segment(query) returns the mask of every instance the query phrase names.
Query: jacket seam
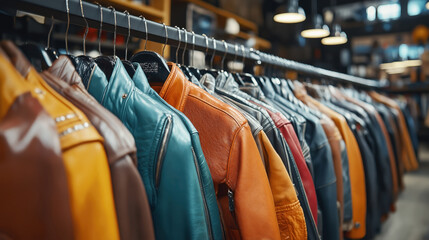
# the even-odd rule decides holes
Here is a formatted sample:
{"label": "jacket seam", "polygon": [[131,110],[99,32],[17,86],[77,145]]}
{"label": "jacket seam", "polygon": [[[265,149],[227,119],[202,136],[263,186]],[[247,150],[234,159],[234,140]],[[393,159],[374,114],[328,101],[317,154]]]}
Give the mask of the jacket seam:
{"label": "jacket seam", "polygon": [[[229,116],[235,121],[238,126],[242,126],[241,125],[237,119],[226,111],[216,106],[215,106],[209,102],[205,101],[206,100],[201,99],[198,97],[191,94],[189,94],[189,97],[191,97],[210,106],[224,113]],[[242,124],[244,124],[243,122]]]}
{"label": "jacket seam", "polygon": [[[227,184],[229,188],[232,184],[230,181],[229,174],[230,176],[230,163],[232,152],[232,151],[234,148],[236,143],[236,139],[238,135],[239,131],[240,133],[243,128],[244,128],[245,124],[244,123],[235,131],[231,146],[229,151],[227,165],[227,170],[226,179],[226,184]],[[235,190],[234,188],[233,190]]]}

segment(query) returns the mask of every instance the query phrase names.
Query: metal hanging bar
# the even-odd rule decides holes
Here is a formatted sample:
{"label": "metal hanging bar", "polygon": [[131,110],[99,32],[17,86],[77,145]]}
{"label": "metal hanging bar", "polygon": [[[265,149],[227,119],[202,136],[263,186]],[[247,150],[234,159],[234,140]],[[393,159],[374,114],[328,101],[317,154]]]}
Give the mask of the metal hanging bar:
{"label": "metal hanging bar", "polygon": [[[229,43],[223,44],[224,43],[216,39],[209,47],[205,42],[204,36],[185,31],[186,38],[194,39],[191,44],[193,49],[203,51],[207,49],[212,51],[216,50],[216,54],[223,55],[230,59],[241,57],[251,64],[257,64],[270,65],[294,71],[306,75],[328,79],[344,83],[350,83],[357,86],[375,89],[380,89],[386,87],[381,85],[379,81],[366,79],[320,68],[274,56],[248,48],[244,48],[240,52],[235,51],[234,45]],[[5,1],[0,7],[1,10],[11,13],[18,9],[50,18],[53,17],[58,20],[67,21],[66,1],[68,1],[69,15],[71,24],[78,25],[86,27],[86,23],[82,16],[81,6],[79,0],[16,0],[12,1]],[[179,44],[179,31],[173,27],[168,26],[165,28],[162,24],[147,20],[144,25],[140,17],[125,14],[121,12],[116,12],[116,33],[124,35],[132,34],[130,35],[143,39],[149,38],[153,42],[165,43],[166,30],[168,35],[168,44],[177,47]],[[114,13],[106,7],[101,7],[96,4],[86,2],[82,2],[83,6],[84,15],[90,27],[98,29],[100,25],[100,20],[103,16],[103,30],[113,32],[115,27]],[[215,50],[213,46],[217,46]]]}

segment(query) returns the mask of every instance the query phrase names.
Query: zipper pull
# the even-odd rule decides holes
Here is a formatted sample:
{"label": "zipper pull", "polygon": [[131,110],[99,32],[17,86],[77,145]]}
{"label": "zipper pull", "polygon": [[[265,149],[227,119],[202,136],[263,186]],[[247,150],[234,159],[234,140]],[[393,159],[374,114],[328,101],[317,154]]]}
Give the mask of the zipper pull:
{"label": "zipper pull", "polygon": [[232,190],[228,189],[228,193],[227,193],[229,201],[229,209],[232,213],[233,212],[235,211],[234,200],[234,194]]}

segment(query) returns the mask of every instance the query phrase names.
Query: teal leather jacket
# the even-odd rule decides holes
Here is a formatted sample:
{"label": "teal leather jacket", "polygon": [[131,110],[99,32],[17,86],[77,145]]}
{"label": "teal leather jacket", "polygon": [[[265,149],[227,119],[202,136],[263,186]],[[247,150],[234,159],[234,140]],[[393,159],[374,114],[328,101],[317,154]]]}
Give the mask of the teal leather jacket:
{"label": "teal leather jacket", "polygon": [[[138,169],[144,183],[151,208],[156,238],[161,239],[222,239],[219,213],[216,204],[215,193],[213,183],[206,179],[210,174],[200,147],[195,147],[198,142],[190,133],[187,126],[179,115],[160,101],[137,88],[120,61],[117,57],[116,62],[109,81],[99,67],[95,65],[87,87],[89,92],[106,108],[119,118],[134,136],[137,148]],[[143,77],[139,77],[137,82],[142,83]]]}

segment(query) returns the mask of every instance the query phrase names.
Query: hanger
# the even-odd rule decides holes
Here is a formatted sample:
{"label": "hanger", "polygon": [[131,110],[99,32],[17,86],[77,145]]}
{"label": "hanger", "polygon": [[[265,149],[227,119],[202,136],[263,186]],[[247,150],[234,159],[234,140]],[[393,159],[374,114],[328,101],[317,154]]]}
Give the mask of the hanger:
{"label": "hanger", "polygon": [[180,67],[182,71],[188,79],[191,79],[193,76],[189,69],[185,64],[185,56],[187,45],[187,32],[185,28],[182,28],[183,32],[184,30],[184,36],[185,38],[184,43],[185,41],[184,49],[182,53],[181,63]]}
{"label": "hanger", "polygon": [[114,7],[110,6],[108,8],[113,12],[114,18],[114,31],[113,50],[113,56],[100,56],[95,59],[95,61],[99,67],[105,74],[108,80],[110,80],[114,68],[116,63],[116,57],[115,59],[116,53],[116,36],[117,22],[116,11]]}
{"label": "hanger", "polygon": [[126,10],[123,12],[127,15],[128,25],[128,34],[127,36],[124,60],[122,62],[127,72],[132,79],[135,73],[135,69],[132,63],[132,62],[127,60],[128,52],[128,44],[130,36],[130,15],[128,11]]}
{"label": "hanger", "polygon": [[241,80],[242,78],[243,83],[249,83],[255,85],[253,86],[257,86],[259,85],[257,81],[253,75],[249,73],[245,73],[243,72],[245,67],[245,49],[243,45],[241,45],[241,49],[243,53],[242,61],[243,65],[243,69],[241,75],[240,73]]}
{"label": "hanger", "polygon": [[102,55],[101,46],[101,40],[102,30],[103,16],[103,12],[102,7],[99,3],[95,3],[99,6],[100,12],[100,27],[98,33],[98,48],[100,57]]}
{"label": "hanger", "polygon": [[225,64],[225,59],[227,55],[228,51],[228,43],[227,45],[226,41],[222,40],[223,45],[224,43],[225,52],[222,58],[221,63],[221,71],[218,71],[219,76],[220,74],[224,74],[226,78],[227,77],[230,76],[228,72],[224,70]]}
{"label": "hanger", "polygon": [[[236,72],[232,74],[233,77],[236,82],[241,86],[245,85],[244,84],[243,80],[241,78],[239,73],[237,72]],[[238,62],[237,61],[237,58],[238,46],[239,45],[235,44],[235,48],[234,63]],[[244,56],[244,52],[243,50],[243,54]]]}
{"label": "hanger", "polygon": [[190,74],[191,74],[197,78],[198,80],[201,79],[202,75],[198,69],[194,67],[194,61],[195,43],[195,34],[193,30],[192,33],[192,45],[191,62],[191,67],[188,68]]}
{"label": "hanger", "polygon": [[143,18],[145,23],[146,37],[145,50],[137,53],[131,57],[131,61],[139,63],[143,70],[149,82],[159,82],[163,83],[168,77],[170,73],[170,70],[164,57],[164,53],[165,47],[168,41],[168,32],[165,23],[162,24],[165,30],[165,41],[164,45],[162,49],[162,56],[155,52],[151,51],[146,51],[146,47],[148,32],[147,24],[145,18]]}
{"label": "hanger", "polygon": [[58,52],[54,49],[50,47],[50,41],[52,33],[54,26],[54,22],[55,20],[53,16],[51,16],[51,24],[50,29],[48,35],[47,41],[47,45],[45,49],[45,50],[47,53],[52,62],[56,60],[58,57]]}
{"label": "hanger", "polygon": [[[220,71],[213,68],[213,64],[214,58],[216,54],[217,47],[216,44],[216,40],[212,37],[211,39],[213,43],[213,52],[211,56],[210,65],[210,69],[206,69],[200,70],[201,74],[209,74],[213,76],[215,79],[220,73]],[[206,50],[206,56],[208,52],[208,40],[206,35],[204,35],[206,38],[207,47]]]}

